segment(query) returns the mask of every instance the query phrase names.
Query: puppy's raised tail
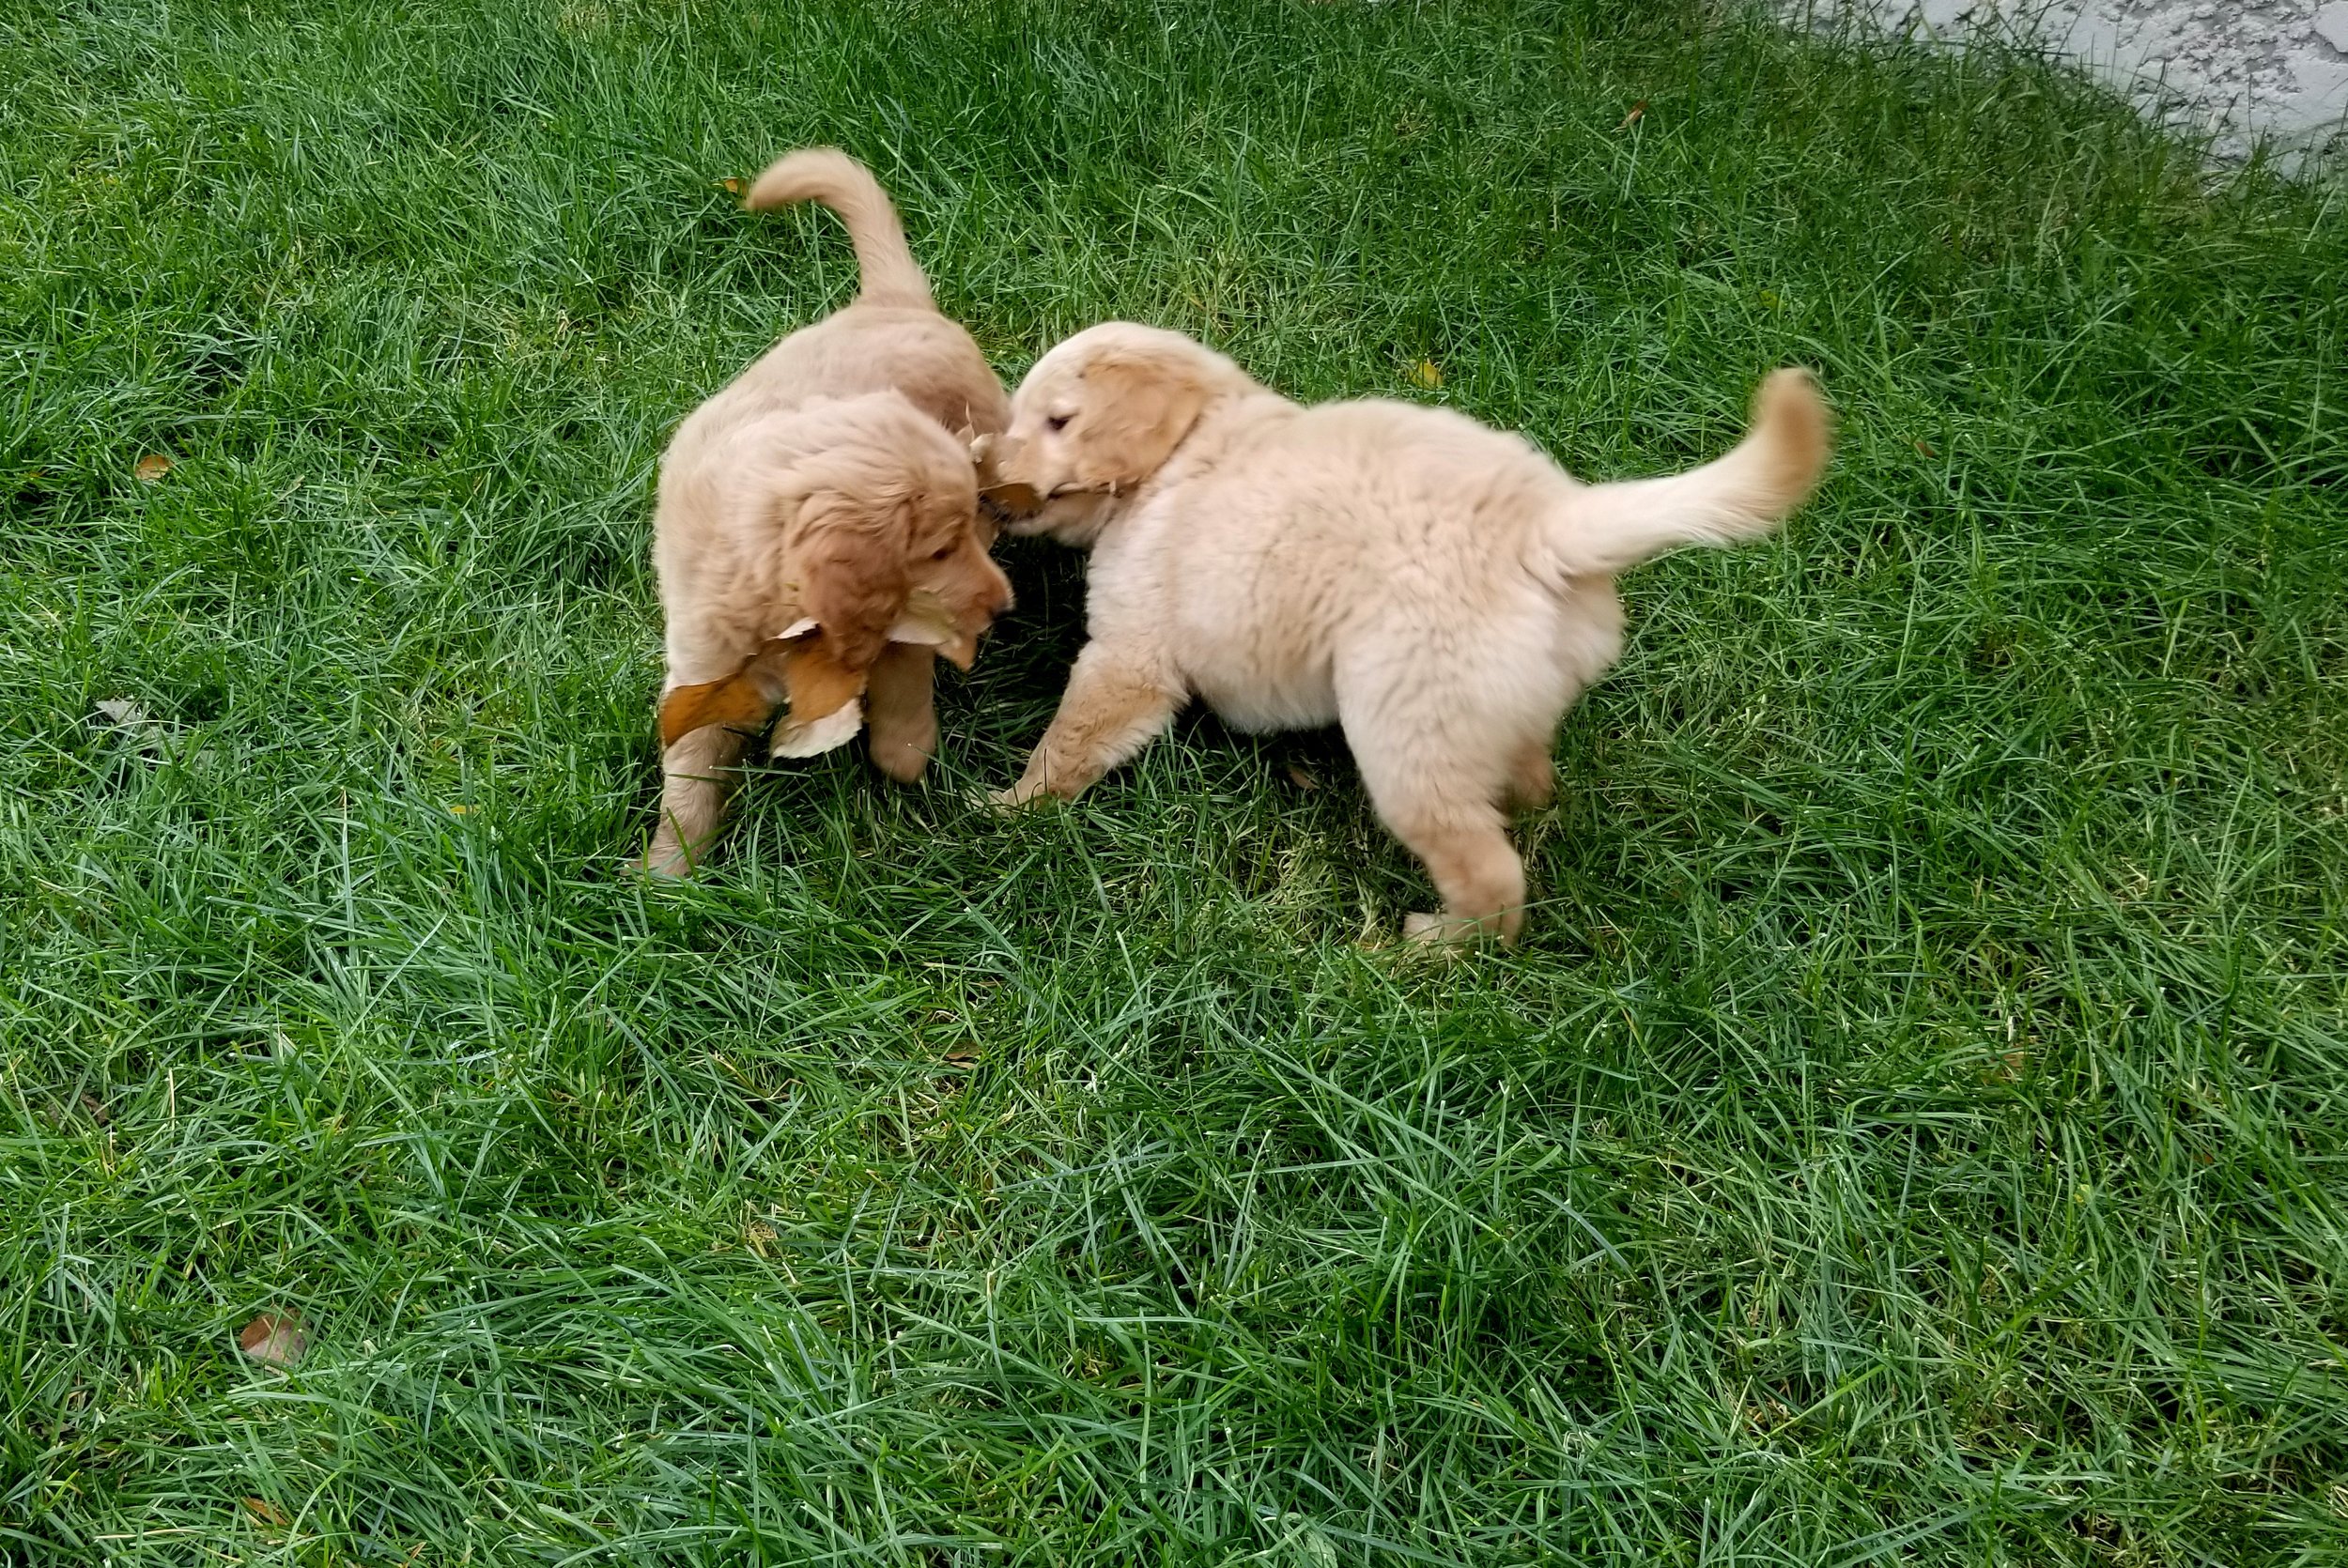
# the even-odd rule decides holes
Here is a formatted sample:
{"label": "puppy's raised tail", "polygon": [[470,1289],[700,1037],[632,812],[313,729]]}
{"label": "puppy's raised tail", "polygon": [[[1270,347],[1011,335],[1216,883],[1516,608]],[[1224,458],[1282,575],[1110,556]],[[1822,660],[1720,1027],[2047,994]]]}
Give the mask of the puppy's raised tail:
{"label": "puppy's raised tail", "polygon": [[1752,425],[1741,443],[1713,462],[1674,476],[1594,484],[1577,490],[1553,516],[1549,532],[1552,546],[1570,575],[1617,574],[1673,549],[1692,545],[1722,545],[1769,534],[1810,496],[1824,470],[1832,445],[1832,415],[1811,375],[1800,369],[1780,369],[1767,377],[1755,396]]}
{"label": "puppy's raised tail", "polygon": [[753,183],[744,198],[745,208],[761,210],[813,200],[832,209],[845,224],[857,257],[861,279],[858,302],[935,308],[926,278],[910,253],[898,213],[881,186],[865,167],[837,148],[818,147],[793,151],[772,164]]}

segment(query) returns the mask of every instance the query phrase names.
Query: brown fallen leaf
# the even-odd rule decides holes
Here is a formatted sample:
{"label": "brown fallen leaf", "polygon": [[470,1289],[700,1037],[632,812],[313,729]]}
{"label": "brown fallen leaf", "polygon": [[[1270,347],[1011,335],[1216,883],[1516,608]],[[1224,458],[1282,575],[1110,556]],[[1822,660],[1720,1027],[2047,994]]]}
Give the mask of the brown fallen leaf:
{"label": "brown fallen leaf", "polygon": [[735,177],[728,177],[715,183],[730,194],[739,195],[744,188],[744,180]]}
{"label": "brown fallen leaf", "polygon": [[801,758],[818,755],[846,743],[862,727],[861,699],[869,672],[850,667],[840,658],[832,638],[819,631],[790,644],[783,660],[786,710],[768,749],[773,758]]}
{"label": "brown fallen leaf", "polygon": [[945,1062],[951,1066],[965,1067],[976,1065],[980,1058],[980,1053],[975,1048],[962,1047],[946,1052],[944,1058]]}
{"label": "brown fallen leaf", "polygon": [[[845,745],[863,726],[862,699],[870,672],[842,661],[835,640],[812,621],[801,620],[766,642],[734,673],[718,681],[676,687],[664,699],[658,715],[664,750],[698,729],[719,723],[755,732],[773,721],[779,709],[783,716],[774,729],[768,753],[774,758],[805,758]],[[915,593],[890,639],[936,647],[961,668],[968,669],[976,652],[976,633],[955,624],[935,594]]]}
{"label": "brown fallen leaf", "polygon": [[1618,124],[1616,130],[1621,130],[1629,128],[1638,122],[1643,116],[1648,105],[1648,100],[1643,99],[1636,101]]}
{"label": "brown fallen leaf", "polygon": [[736,672],[718,681],[677,687],[663,699],[658,717],[664,750],[698,729],[718,724],[752,730],[763,730],[787,695],[783,666],[799,628],[795,626],[788,635],[767,640]]}
{"label": "brown fallen leaf", "polygon": [[1030,485],[1008,483],[984,486],[979,492],[982,544],[991,546],[994,534],[1009,524],[1023,521],[1033,516],[1042,510],[1043,500],[1039,493]]}
{"label": "brown fallen leaf", "polygon": [[968,670],[975,659],[979,631],[984,630],[984,623],[975,627],[957,620],[935,591],[918,588],[910,592],[904,608],[888,634],[890,641],[936,648],[959,669]]}
{"label": "brown fallen leaf", "polygon": [[673,688],[663,700],[657,718],[664,750],[697,730],[716,724],[758,730],[770,719],[780,701],[769,696],[747,667],[723,680]]}
{"label": "brown fallen leaf", "polygon": [[783,663],[789,717],[802,723],[828,715],[863,693],[867,672],[852,668],[841,658],[832,638],[821,634],[795,644]]}
{"label": "brown fallen leaf", "polygon": [[256,1519],[272,1528],[280,1530],[286,1529],[289,1523],[284,1513],[266,1499],[248,1495],[240,1499],[242,1507]]}
{"label": "brown fallen leaf", "polygon": [[1936,458],[1939,454],[1937,450],[1928,442],[1920,438],[1912,442],[1915,449],[1920,454],[1927,458]]}
{"label": "brown fallen leaf", "polygon": [[110,1121],[110,1113],[106,1105],[94,1095],[85,1093],[81,1096],[81,1104],[93,1122],[100,1127],[105,1127]]}
{"label": "brown fallen leaf", "polygon": [[174,467],[172,458],[161,453],[149,453],[140,458],[134,466],[133,472],[136,479],[143,483],[150,484],[158,484]]}
{"label": "brown fallen leaf", "polygon": [[851,699],[846,704],[829,713],[803,721],[787,718],[774,729],[769,746],[769,758],[776,760],[792,760],[814,757],[846,745],[863,728],[865,717],[861,699]]}
{"label": "brown fallen leaf", "polygon": [[1315,791],[1320,788],[1319,780],[1308,771],[1300,764],[1292,762],[1286,766],[1286,775],[1291,783],[1307,792]]}
{"label": "brown fallen leaf", "polygon": [[1004,479],[1001,469],[1009,452],[1002,437],[991,434],[970,438],[968,444],[978,475],[979,495],[983,508],[1013,522],[1033,515],[1042,507],[1042,499],[1032,486]]}
{"label": "brown fallen leaf", "polygon": [[1430,359],[1420,359],[1411,368],[1410,377],[1417,385],[1431,390],[1440,388],[1444,383],[1444,377],[1440,367]]}
{"label": "brown fallen leaf", "polygon": [[303,1324],[298,1314],[288,1311],[281,1313],[262,1313],[248,1323],[239,1332],[238,1341],[240,1351],[255,1360],[282,1369],[293,1367],[306,1355],[307,1344]]}

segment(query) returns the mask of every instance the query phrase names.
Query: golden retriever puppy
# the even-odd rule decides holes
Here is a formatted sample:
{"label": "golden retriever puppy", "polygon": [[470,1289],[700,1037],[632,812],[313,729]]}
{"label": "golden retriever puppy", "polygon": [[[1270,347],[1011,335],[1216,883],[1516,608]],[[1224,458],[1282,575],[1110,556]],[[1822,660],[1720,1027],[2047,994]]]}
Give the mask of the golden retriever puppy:
{"label": "golden retriever puppy", "polygon": [[1600,484],[1577,483],[1529,442],[1445,410],[1377,399],[1302,407],[1255,382],[1228,359],[1174,331],[1108,322],[1064,341],[1037,362],[1013,397],[1011,430],[993,446],[1003,475],[1035,487],[1044,507],[1012,529],[1089,547],[1088,632],[1058,713],[1003,806],[1078,793],[1151,740],[1193,696],[1244,730],[1341,726],[1381,820],[1429,866],[1444,912],[1408,915],[1404,933],[1419,941],[1517,934],[1527,882],[1505,830],[1506,807],[1545,804],[1554,790],[1550,749],[1562,715],[1619,656],[1624,620],[1614,575],[1676,546],[1746,539],[1767,533],[1811,493],[1830,453],[1831,415],[1806,373],[1780,370],[1761,387],[1750,434],[1723,458],[1677,476]]}
{"label": "golden retriever puppy", "polygon": [[[937,311],[890,202],[868,172],[842,153],[819,147],[790,154],[765,170],[744,199],[754,209],[815,199],[842,216],[858,256],[862,283],[856,301],[825,320],[790,334],[683,422],[661,461],[654,557],[667,628],[663,697],[749,671],[767,645],[803,620],[819,623],[828,653],[861,683],[873,764],[900,781],[919,777],[935,750],[934,647],[889,638],[916,598],[952,616],[963,660],[970,638],[1011,602],[1009,583],[985,552],[996,529],[981,519],[969,437],[1003,429],[1008,404],[1000,383],[967,332]],[[722,721],[664,738],[662,819],[642,865],[661,874],[687,874],[714,838],[744,750],[744,735]]]}

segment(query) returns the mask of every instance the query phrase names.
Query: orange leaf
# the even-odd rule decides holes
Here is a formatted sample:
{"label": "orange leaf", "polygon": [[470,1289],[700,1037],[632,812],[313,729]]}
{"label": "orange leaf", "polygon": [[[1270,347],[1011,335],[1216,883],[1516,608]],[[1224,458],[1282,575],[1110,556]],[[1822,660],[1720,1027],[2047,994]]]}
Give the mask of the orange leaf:
{"label": "orange leaf", "polygon": [[1633,105],[1618,124],[1617,130],[1627,129],[1639,121],[1646,111],[1648,100],[1642,99]]}
{"label": "orange leaf", "polygon": [[774,738],[775,756],[809,756],[847,740],[860,725],[860,714],[818,730],[817,722],[842,713],[864,692],[868,673],[840,662],[827,634],[805,622],[789,636],[768,639],[735,673],[718,681],[674,688],[661,703],[659,722],[664,749],[703,727],[720,724],[753,730],[765,727],[786,703],[788,711]]}
{"label": "orange leaf", "polygon": [[1007,454],[1000,437],[991,434],[973,437],[968,444],[977,473],[982,510],[992,510],[1003,520],[1018,520],[1034,515],[1042,506],[1042,498],[1030,485],[1004,479],[1000,469]]}
{"label": "orange leaf", "polygon": [[794,646],[783,663],[788,709],[775,733],[769,754],[780,758],[816,755],[846,742],[861,726],[861,706],[852,709],[865,690],[869,672],[851,668],[837,657],[829,635],[821,633]]}
{"label": "orange leaf", "polygon": [[268,1500],[257,1497],[248,1496],[240,1499],[241,1504],[249,1514],[263,1523],[276,1529],[283,1530],[290,1523],[284,1514]]}
{"label": "orange leaf", "polygon": [[739,195],[743,188],[743,181],[738,177],[729,177],[715,183],[730,194]]}
{"label": "orange leaf", "polygon": [[133,474],[140,482],[150,484],[159,483],[173,468],[173,460],[168,456],[159,453],[149,453],[140,458],[134,466]]}
{"label": "orange leaf", "polygon": [[783,668],[795,639],[780,636],[767,640],[733,674],[718,681],[675,688],[664,699],[658,715],[664,750],[698,729],[719,724],[754,730],[764,729],[785,698]]}
{"label": "orange leaf", "polygon": [[664,749],[696,730],[711,725],[748,728],[763,727],[778,705],[748,673],[746,669],[719,681],[674,688],[664,699],[659,710],[659,728]]}

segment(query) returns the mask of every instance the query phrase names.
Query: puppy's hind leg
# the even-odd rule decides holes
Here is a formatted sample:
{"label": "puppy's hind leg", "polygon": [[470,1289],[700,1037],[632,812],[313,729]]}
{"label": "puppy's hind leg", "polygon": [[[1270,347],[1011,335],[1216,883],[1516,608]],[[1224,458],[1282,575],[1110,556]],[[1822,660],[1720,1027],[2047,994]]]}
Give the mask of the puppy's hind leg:
{"label": "puppy's hind leg", "polygon": [[938,732],[934,702],[935,652],[926,646],[892,642],[887,646],[870,672],[867,701],[870,757],[874,766],[898,782],[910,783],[919,778],[935,751]]}
{"label": "puppy's hind leg", "polygon": [[701,862],[721,825],[726,801],[740,777],[739,763],[747,742],[743,733],[722,725],[708,725],[683,736],[664,753],[660,822],[639,867],[655,875],[680,878],[689,876]]}
{"label": "puppy's hind leg", "polygon": [[1015,786],[990,797],[998,807],[1016,807],[1046,793],[1072,799],[1165,730],[1185,696],[1178,684],[1152,669],[1150,663],[1095,639],[1080,652],[1058,710]]}
{"label": "puppy's hind leg", "polygon": [[[1397,683],[1371,669],[1339,681],[1340,721],[1374,807],[1387,828],[1425,863],[1444,904],[1441,914],[1414,913],[1404,917],[1403,933],[1412,941],[1445,943],[1489,938],[1513,942],[1522,924],[1527,882],[1521,859],[1507,838],[1501,801],[1535,782],[1526,754],[1499,744],[1506,730],[1497,715],[1461,694],[1465,684],[1436,688],[1412,682]],[[1538,757],[1543,783],[1548,776],[1546,749]]]}
{"label": "puppy's hind leg", "polygon": [[1543,736],[1527,741],[1519,746],[1513,757],[1506,787],[1506,806],[1515,810],[1539,810],[1549,806],[1555,796],[1555,776],[1548,738]]}
{"label": "puppy's hind leg", "polygon": [[1485,799],[1410,798],[1396,802],[1377,800],[1381,815],[1401,841],[1425,862],[1444,905],[1441,914],[1413,913],[1404,916],[1403,934],[1413,942],[1451,943],[1491,937],[1512,943],[1522,928],[1527,884],[1521,859],[1508,839],[1499,811]]}

